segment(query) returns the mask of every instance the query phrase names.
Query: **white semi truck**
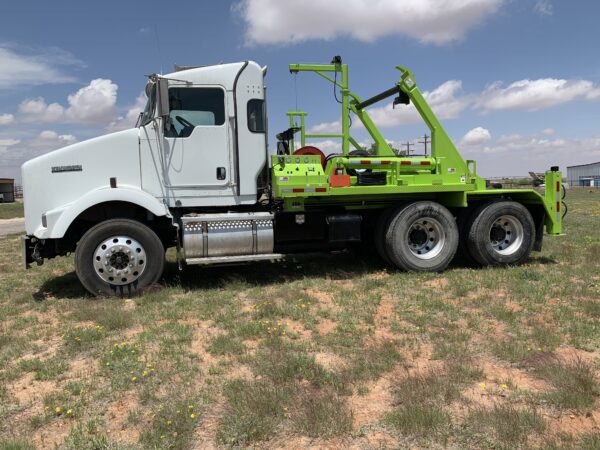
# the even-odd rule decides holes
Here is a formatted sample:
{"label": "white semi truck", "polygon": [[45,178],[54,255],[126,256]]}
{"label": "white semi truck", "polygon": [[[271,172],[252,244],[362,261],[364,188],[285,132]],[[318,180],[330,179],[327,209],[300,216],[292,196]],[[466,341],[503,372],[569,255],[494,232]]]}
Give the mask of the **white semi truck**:
{"label": "white semi truck", "polygon": [[[251,61],[186,68],[167,75],[152,75],[146,87],[147,103],[136,127],[65,147],[26,162],[22,168],[26,231],[22,241],[25,266],[74,252],[76,272],[84,287],[94,295],[132,295],[161,278],[166,248],[176,247],[179,260],[188,264],[225,264],[282,258],[286,253],[335,249],[358,243],[375,246],[384,260],[405,270],[444,270],[460,247],[472,260],[485,265],[518,264],[541,247],[545,227],[548,234],[561,234],[560,173],[556,168],[546,173],[546,192],[543,196],[532,190],[489,190],[475,172],[475,161],[464,161],[422,96],[410,71],[398,65],[402,77],[393,87],[364,101],[348,88],[348,68],[338,56],[329,64],[291,64],[291,72],[315,72],[341,89],[342,133],[322,135],[341,139],[341,153],[325,156],[319,149],[305,144],[305,140],[319,136],[305,132],[305,111],[289,111],[290,128],[279,134],[277,156],[268,153],[265,84],[266,69]],[[370,119],[366,107],[389,96],[396,96],[394,104],[414,103],[432,134],[432,154],[427,157],[397,156]],[[361,121],[375,142],[375,154],[364,152],[350,134],[349,114]]]}

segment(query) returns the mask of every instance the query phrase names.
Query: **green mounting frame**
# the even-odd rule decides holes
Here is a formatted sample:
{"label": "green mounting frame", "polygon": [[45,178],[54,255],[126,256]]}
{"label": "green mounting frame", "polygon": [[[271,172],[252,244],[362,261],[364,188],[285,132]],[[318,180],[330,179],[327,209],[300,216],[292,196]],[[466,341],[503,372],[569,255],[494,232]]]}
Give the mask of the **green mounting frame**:
{"label": "green mounting frame", "polygon": [[[543,196],[531,189],[486,189],[485,180],[476,175],[476,161],[464,160],[422,94],[411,71],[402,65],[394,67],[400,72],[400,79],[391,88],[364,101],[349,89],[348,65],[340,62],[328,64],[292,64],[288,67],[291,73],[312,72],[332,83],[341,90],[341,133],[306,133],[305,122],[307,111],[287,111],[290,127],[300,127],[300,143],[304,148],[307,139],[320,138],[341,138],[343,154],[330,158],[325,168],[321,166],[317,156],[272,156],[272,174],[274,197],[284,200],[284,209],[290,211],[300,211],[313,206],[337,205],[350,209],[386,207],[400,200],[432,198],[449,207],[469,207],[469,199],[492,197],[510,198],[525,204],[544,206],[546,231],[550,234],[557,235],[562,233],[561,199],[562,175],[557,171],[546,171],[546,188]],[[366,107],[393,95],[409,98],[431,132],[431,158],[400,157],[396,155],[367,112]],[[354,114],[362,123],[375,143],[375,155],[371,157],[353,157],[349,154],[351,145],[360,150],[359,144],[350,134],[350,113]],[[360,185],[356,176],[349,176],[348,185],[338,186],[332,183],[332,177],[340,172],[347,174],[354,168],[365,168],[385,173],[385,184],[374,186]],[[293,138],[290,142],[291,154],[296,150]]]}

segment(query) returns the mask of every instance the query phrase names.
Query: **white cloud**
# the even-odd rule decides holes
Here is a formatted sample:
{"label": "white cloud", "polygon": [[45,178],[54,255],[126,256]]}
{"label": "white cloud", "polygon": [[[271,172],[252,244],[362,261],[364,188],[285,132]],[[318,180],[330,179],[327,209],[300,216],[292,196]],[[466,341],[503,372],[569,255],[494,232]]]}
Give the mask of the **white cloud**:
{"label": "white cloud", "polygon": [[13,89],[19,86],[31,86],[47,84],[55,84],[66,83],[75,81],[74,77],[63,72],[59,66],[73,65],[82,66],[81,62],[77,61],[73,56],[66,52],[56,48],[52,48],[40,50],[34,54],[27,54],[22,50],[18,50],[12,45],[2,43],[0,46],[0,80],[0,89]]}
{"label": "white cloud", "polygon": [[543,130],[542,129],[542,134],[548,136],[554,135],[555,134],[555,130],[552,128],[547,128]]}
{"label": "white cloud", "polygon": [[16,139],[0,139],[0,147],[9,147],[17,144],[21,142],[20,140]]}
{"label": "white cloud", "polygon": [[113,118],[116,112],[115,107],[117,99],[117,94],[118,86],[110,80],[99,78],[91,81],[89,85],[68,96],[69,107],[67,111],[67,115],[71,120],[76,121],[98,123],[103,123]]}
{"label": "white cloud", "polygon": [[[439,119],[453,119],[458,117],[463,110],[469,106],[471,101],[469,97],[460,95],[462,88],[462,82],[458,80],[449,80],[444,83],[431,92],[424,92],[423,94],[432,109],[436,114]],[[419,123],[421,119],[419,114],[413,105],[399,105],[394,110],[392,102],[385,105],[386,106],[368,108],[367,112],[377,126],[383,128],[389,128],[404,124]],[[341,123],[338,119],[337,121],[320,123],[310,128],[309,133],[341,133]],[[353,117],[354,121],[353,128],[363,128],[361,121]]]}
{"label": "white cloud", "polygon": [[533,111],[561,104],[580,98],[593,100],[600,97],[600,90],[591,81],[544,78],[545,79],[530,80],[526,79],[514,82],[505,88],[501,82],[495,82],[484,90],[477,102],[476,106],[486,111],[509,110],[522,110]]}
{"label": "white cloud", "polygon": [[553,15],[553,7],[552,2],[551,4],[549,0],[537,0],[534,6],[534,11],[539,14],[543,16],[549,16]]}
{"label": "white cloud", "polygon": [[0,115],[0,125],[5,125],[12,124],[14,121],[14,115],[12,114],[6,114],[8,113]]}
{"label": "white cloud", "polygon": [[[600,100],[600,87],[587,80],[573,80],[546,78],[534,80],[522,80],[514,82],[506,87],[500,82],[494,82],[482,92],[462,94],[462,82],[458,80],[448,80],[430,92],[426,91],[423,94],[431,108],[440,120],[457,119],[466,109],[476,109],[483,113],[507,110],[515,110],[536,111],[576,100],[593,101]],[[413,105],[399,105],[394,109],[391,102],[384,106],[368,108],[367,110],[371,118],[378,127],[383,128],[395,127],[404,124],[420,123],[422,119]],[[337,121],[325,122],[312,126],[308,133],[341,133],[341,123]],[[355,120],[354,127],[359,128],[363,127],[359,120]]]}
{"label": "white cloud", "polygon": [[337,133],[341,133],[342,128],[341,121],[337,120],[338,121],[326,122],[320,123],[316,125],[309,128],[307,132],[309,134],[317,134],[324,133],[322,134]]}
{"label": "white cloud", "polygon": [[593,137],[577,139],[551,138],[545,135],[530,135],[513,134],[501,136],[497,139],[489,141],[483,147],[465,146],[460,149],[465,157],[476,159],[479,173],[484,176],[505,176],[526,175],[528,171],[542,172],[555,165],[559,166],[566,176],[566,166],[586,163],[600,160],[600,137]]}
{"label": "white cloud", "polygon": [[41,97],[33,99],[25,99],[19,106],[19,110],[25,117],[25,121],[32,121],[50,123],[58,122],[64,119],[65,114],[65,110],[63,106],[57,103],[47,104],[45,100]]}
{"label": "white cloud", "polygon": [[144,92],[141,92],[132,106],[127,107],[127,111],[125,116],[119,116],[116,120],[112,122],[108,125],[107,129],[112,132],[127,129],[134,127],[138,119],[140,112],[142,112],[147,102],[147,98]]}
{"label": "white cloud", "polygon": [[341,140],[334,140],[329,139],[325,140],[317,141],[312,141],[307,144],[318,148],[326,155],[334,153],[341,153],[342,150],[341,145]]}
{"label": "white cloud", "polygon": [[252,45],[287,44],[319,39],[330,40],[340,36],[350,36],[362,42],[372,42],[385,36],[401,34],[425,43],[439,45],[462,39],[469,30],[479,25],[498,10],[504,0],[314,0],[310,2],[303,0],[242,0],[232,7],[246,23],[246,43]]}
{"label": "white cloud", "polygon": [[48,123],[67,122],[92,123],[107,123],[115,117],[118,86],[110,80],[100,78],[91,81],[89,85],[68,96],[68,108],[56,103],[47,104],[42,97],[24,100],[19,107],[19,111],[23,114],[26,121],[31,121]]}
{"label": "white cloud", "polygon": [[476,127],[467,132],[460,141],[461,145],[479,146],[486,142],[490,141],[492,137],[491,136],[490,131],[482,127]]}
{"label": "white cloud", "polygon": [[15,139],[11,138],[5,139],[0,139],[0,167],[10,176],[18,179],[20,176],[20,166],[27,160],[51,151],[77,142],[76,136],[68,134],[59,135],[57,132],[50,130],[44,130],[38,135],[32,138],[26,139]]}
{"label": "white cloud", "polygon": [[45,142],[52,142],[65,145],[70,144],[76,142],[75,136],[68,134],[60,135],[56,132],[51,130],[43,130],[37,138],[39,142],[47,143]]}
{"label": "white cloud", "polygon": [[[469,106],[470,102],[469,97],[460,95],[462,88],[462,82],[458,80],[449,80],[444,83],[431,92],[424,92],[423,94],[432,109],[439,119],[454,119],[458,117],[463,110]],[[370,116],[377,126],[384,128],[393,127],[403,124],[416,123],[421,121],[420,116],[416,109],[413,105],[399,105],[394,110],[392,102],[382,107],[378,107],[367,109]],[[359,127],[363,125],[359,123]]]}

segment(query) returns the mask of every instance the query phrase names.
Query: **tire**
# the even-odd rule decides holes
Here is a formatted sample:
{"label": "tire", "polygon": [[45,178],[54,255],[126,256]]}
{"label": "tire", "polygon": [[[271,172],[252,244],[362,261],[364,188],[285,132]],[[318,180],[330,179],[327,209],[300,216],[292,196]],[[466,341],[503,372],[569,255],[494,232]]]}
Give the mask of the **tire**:
{"label": "tire", "polygon": [[467,244],[469,253],[475,261],[484,266],[503,266],[520,264],[528,258],[533,248],[535,240],[535,226],[532,216],[524,206],[514,201],[497,201],[482,205],[473,214],[471,223],[468,229]]}
{"label": "tire", "polygon": [[127,219],[114,219],[97,224],[86,232],[77,244],[75,255],[75,264],[77,276],[85,288],[92,294],[96,296],[130,296],[135,295],[148,286],[157,282],[163,272],[165,251],[162,243],[156,234],[148,227],[136,221]]}
{"label": "tire", "polygon": [[396,211],[394,208],[390,208],[383,211],[379,217],[376,225],[375,230],[374,241],[376,250],[381,259],[388,265],[393,265],[387,253],[386,235],[386,231],[389,223],[392,216]]}
{"label": "tire", "polygon": [[444,270],[452,260],[456,252],[459,239],[458,227],[454,218],[448,209],[437,203],[429,201],[421,201],[410,204],[395,211],[387,227],[386,236],[387,255],[393,264],[404,270],[421,272],[428,271],[435,272]]}

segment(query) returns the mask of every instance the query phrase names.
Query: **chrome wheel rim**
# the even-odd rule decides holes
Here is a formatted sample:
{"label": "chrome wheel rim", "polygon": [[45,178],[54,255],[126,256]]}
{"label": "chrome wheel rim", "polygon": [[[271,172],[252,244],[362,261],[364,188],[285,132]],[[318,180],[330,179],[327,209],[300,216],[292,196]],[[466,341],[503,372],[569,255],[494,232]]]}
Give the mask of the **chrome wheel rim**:
{"label": "chrome wheel rim", "polygon": [[137,280],[141,276],[145,269],[147,263],[145,250],[141,244],[133,238],[126,236],[113,236],[100,243],[94,252],[93,259],[94,268],[97,275],[105,282],[115,285],[124,285],[129,284]]}
{"label": "chrome wheel rim", "polygon": [[519,250],[524,240],[524,229],[522,224],[518,219],[513,216],[507,215],[503,215],[496,219],[490,228],[489,235],[490,244],[495,252],[504,256],[512,255]]}
{"label": "chrome wheel rim", "polygon": [[415,220],[410,226],[406,237],[408,246],[412,254],[417,258],[425,260],[431,259],[439,255],[445,245],[446,239],[446,234],[441,224],[435,219],[427,217]]}

